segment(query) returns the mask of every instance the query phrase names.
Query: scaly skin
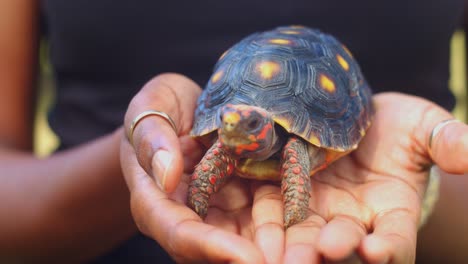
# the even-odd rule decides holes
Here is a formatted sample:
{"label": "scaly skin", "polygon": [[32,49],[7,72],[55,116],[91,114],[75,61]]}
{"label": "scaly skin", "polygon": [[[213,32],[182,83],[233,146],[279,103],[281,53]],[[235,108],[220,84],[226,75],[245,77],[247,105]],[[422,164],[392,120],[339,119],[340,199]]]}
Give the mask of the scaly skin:
{"label": "scaly skin", "polygon": [[188,195],[188,204],[203,220],[206,216],[209,205],[209,199],[212,194],[218,191],[235,170],[237,161],[232,158],[221,146],[221,144],[217,140],[207,152],[195,169],[190,181]]}
{"label": "scaly skin", "polygon": [[282,191],[284,207],[284,226],[287,228],[306,219],[308,211],[311,188],[310,175],[310,161],[307,149],[307,144],[301,140],[295,137],[291,137],[283,148],[281,161],[282,165],[281,169],[282,181]]}

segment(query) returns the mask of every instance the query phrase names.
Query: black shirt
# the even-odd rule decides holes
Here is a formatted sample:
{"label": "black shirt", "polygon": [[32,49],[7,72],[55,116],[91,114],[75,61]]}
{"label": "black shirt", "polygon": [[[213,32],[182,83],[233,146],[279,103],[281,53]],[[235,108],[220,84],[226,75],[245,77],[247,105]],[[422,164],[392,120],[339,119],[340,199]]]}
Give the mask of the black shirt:
{"label": "black shirt", "polygon": [[[211,74],[211,70],[219,56],[232,45],[250,33],[266,30],[282,25],[299,24],[320,29],[335,36],[350,49],[358,61],[374,92],[387,91],[399,91],[425,97],[438,103],[448,109],[454,106],[454,98],[448,89],[449,69],[449,41],[460,20],[463,7],[463,0],[403,0],[381,1],[296,0],[282,1],[275,0],[197,1],[166,1],[144,0],[137,1],[111,0],[78,0],[74,1],[42,0],[42,7],[45,29],[50,44],[51,60],[55,73],[57,88],[57,101],[50,118],[51,126],[60,138],[63,148],[73,146],[109,132],[122,124],[123,116],[130,99],[151,77],[163,72],[178,72],[190,77],[203,87]],[[147,254],[155,244],[151,242],[143,246],[127,247],[129,254]]]}

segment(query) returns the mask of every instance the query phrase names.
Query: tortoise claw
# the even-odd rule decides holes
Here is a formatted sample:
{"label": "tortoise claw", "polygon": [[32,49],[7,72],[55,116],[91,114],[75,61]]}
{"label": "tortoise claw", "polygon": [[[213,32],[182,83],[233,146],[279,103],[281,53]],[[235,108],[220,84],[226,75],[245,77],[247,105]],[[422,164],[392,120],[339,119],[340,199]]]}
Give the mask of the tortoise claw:
{"label": "tortoise claw", "polygon": [[[199,192],[195,192],[197,193],[192,194],[188,200],[188,206],[197,213],[200,217],[200,218],[205,219],[205,218],[207,214],[209,204],[208,203],[209,199],[209,195]],[[195,191],[193,190],[195,189],[191,188],[191,192]]]}
{"label": "tortoise claw", "polygon": [[308,210],[302,206],[297,206],[295,207],[291,206],[287,208],[285,208],[284,221],[284,228],[286,229],[292,226],[293,225],[303,222],[307,217],[307,212]]}

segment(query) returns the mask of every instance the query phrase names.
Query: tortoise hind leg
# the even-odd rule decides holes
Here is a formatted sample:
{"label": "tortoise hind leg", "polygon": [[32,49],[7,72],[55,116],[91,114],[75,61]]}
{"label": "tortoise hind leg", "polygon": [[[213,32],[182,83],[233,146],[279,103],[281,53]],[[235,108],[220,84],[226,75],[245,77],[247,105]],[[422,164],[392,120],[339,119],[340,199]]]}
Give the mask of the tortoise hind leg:
{"label": "tortoise hind leg", "polygon": [[311,190],[310,175],[311,160],[308,153],[308,144],[301,139],[295,137],[291,137],[283,148],[282,153],[281,168],[282,184],[281,188],[283,197],[284,209],[284,226],[287,228],[306,219],[308,211],[310,194]]}
{"label": "tortoise hind leg", "polygon": [[223,148],[221,148],[221,144],[217,141],[213,145],[207,152],[200,162],[195,168],[190,181],[188,193],[188,206],[194,210],[203,220],[206,216],[209,205],[209,199],[211,195],[219,190],[226,181],[234,172],[236,161],[229,156]]}

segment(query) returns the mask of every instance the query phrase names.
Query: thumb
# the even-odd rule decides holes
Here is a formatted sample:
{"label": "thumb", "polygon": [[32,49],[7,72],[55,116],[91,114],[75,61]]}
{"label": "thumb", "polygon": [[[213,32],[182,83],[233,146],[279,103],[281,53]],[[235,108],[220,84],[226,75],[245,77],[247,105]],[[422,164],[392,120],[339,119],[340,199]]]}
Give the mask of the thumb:
{"label": "thumb", "polygon": [[431,128],[426,130],[428,146],[427,149],[433,161],[443,170],[449,173],[458,174],[463,174],[468,172],[468,147],[468,125],[454,119],[442,119],[436,123],[432,123]]}
{"label": "thumb", "polygon": [[184,163],[180,144],[177,135],[170,124],[160,116],[152,115],[146,118],[138,127],[138,133],[135,128],[133,143],[138,162],[148,175],[152,176],[160,188],[165,192],[172,192],[177,186],[183,173]]}
{"label": "thumb", "polygon": [[[162,190],[166,192],[173,192],[178,185],[184,169],[184,159],[179,141],[179,136],[188,135],[193,121],[193,114],[195,110],[196,102],[201,90],[198,85],[189,79],[181,75],[173,74],[163,74],[156,77],[146,84],[142,89],[132,100],[127,111],[125,118],[125,126],[129,136],[129,140],[132,144],[139,163],[146,173],[154,178]],[[142,117],[141,113],[148,113]]]}

